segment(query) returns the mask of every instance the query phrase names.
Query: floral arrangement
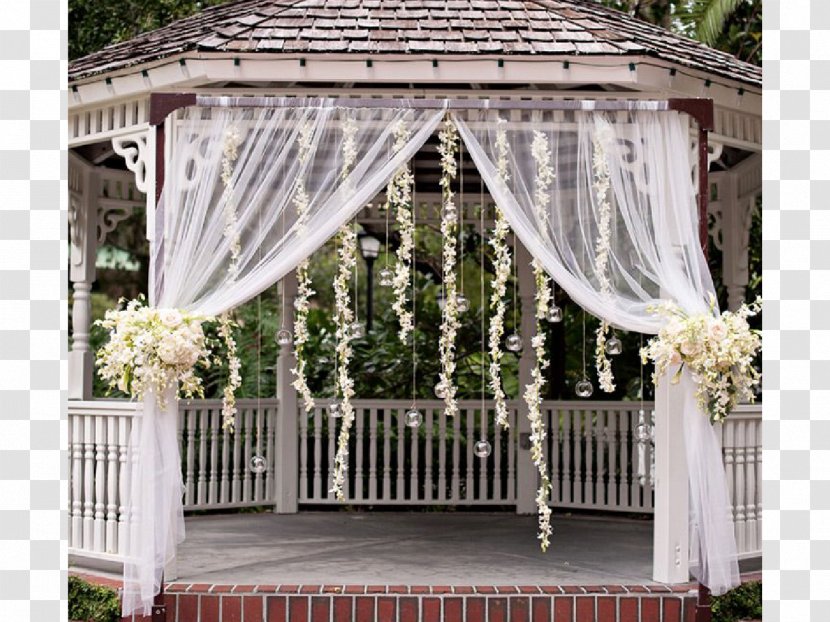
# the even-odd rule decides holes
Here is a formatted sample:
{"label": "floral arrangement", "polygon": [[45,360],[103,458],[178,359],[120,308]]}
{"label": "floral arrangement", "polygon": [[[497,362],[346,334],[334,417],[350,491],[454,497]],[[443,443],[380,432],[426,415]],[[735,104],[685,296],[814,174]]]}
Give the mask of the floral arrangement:
{"label": "floral arrangement", "polygon": [[[412,260],[414,245],[414,219],[411,190],[415,179],[405,163],[394,174],[387,187],[388,209],[394,209],[400,237],[400,244],[396,252],[396,261],[393,280],[394,301],[392,306],[399,320],[399,337],[401,342],[406,344],[408,335],[413,329],[413,314],[407,307],[407,292],[410,287]],[[393,152],[398,153],[409,141],[411,133],[403,119],[396,121],[393,130],[394,141]]]}
{"label": "floral arrangement", "polygon": [[670,382],[677,383],[684,368],[688,368],[697,384],[696,396],[700,409],[709,415],[711,422],[722,421],[739,401],[754,401],[754,388],[760,383],[760,373],[753,367],[752,362],[761,345],[759,333],[748,326],[747,318],[756,314],[762,305],[760,299],[749,305],[744,304],[735,312],[728,311],[717,317],[715,296],[710,296],[710,314],[687,315],[673,302],[666,302],[650,308],[651,312],[664,316],[668,321],[640,352],[643,363],[653,361],[655,365],[653,380],[655,384],[673,365],[679,365]]}
{"label": "floral arrangement", "polygon": [[[550,521],[551,512],[548,502],[551,491],[551,484],[544,455],[545,423],[541,410],[542,392],[545,382],[543,371],[550,365],[546,357],[544,324],[552,295],[550,278],[539,261],[533,258],[532,265],[536,285],[535,304],[535,333],[531,341],[535,356],[535,362],[531,374],[532,383],[525,387],[524,398],[528,407],[528,417],[530,424],[531,457],[539,475],[539,484],[536,499],[538,518],[538,536],[542,551],[547,550],[552,532]],[[551,152],[545,135],[537,130],[534,134],[531,151],[536,164],[536,172],[534,198],[537,221],[542,228],[543,234],[547,236],[547,206],[550,200],[549,188],[555,178],[555,174],[551,162]]]}
{"label": "floral arrangement", "polygon": [[437,390],[443,396],[446,416],[455,416],[458,411],[456,396],[457,387],[452,383],[455,366],[456,337],[459,326],[456,281],[457,224],[458,218],[451,184],[457,174],[456,157],[459,137],[457,129],[451,120],[447,119],[442,130],[439,134],[440,143],[438,148],[441,159],[442,172],[440,180],[443,208],[442,212],[441,229],[443,244],[443,264],[444,304],[439,342],[439,351],[441,368]]}
{"label": "floral arrangement", "polygon": [[241,364],[237,354],[237,346],[232,332],[233,323],[226,312],[219,319],[218,335],[223,339],[225,345],[229,370],[229,378],[223,390],[223,406],[222,410],[223,428],[234,432],[235,416],[237,412],[235,394],[242,381],[240,372]]}
{"label": "floral arrangement", "polygon": [[[607,139],[608,128],[604,128],[605,132],[601,129],[593,139],[593,157],[592,162],[594,173],[594,187],[598,203],[598,232],[595,244],[595,271],[600,287],[601,294],[606,297],[610,297],[612,293],[611,283],[608,275],[611,231],[611,207],[608,198],[608,191],[610,187],[610,174],[602,141]],[[596,333],[597,340],[595,350],[596,366],[600,388],[604,391],[609,393],[615,390],[614,377],[606,347],[609,325],[607,321],[602,319]]]}
{"label": "floral arrangement", "polygon": [[239,130],[235,126],[231,126],[226,129],[224,137],[221,179],[225,188],[226,201],[223,212],[224,222],[223,236],[230,241],[231,258],[228,270],[234,279],[238,276],[238,264],[241,253],[241,237],[238,226],[238,217],[236,204],[233,198],[233,167],[238,157],[238,149],[242,140]]}
{"label": "floral arrangement", "polygon": [[[294,352],[296,363],[295,367],[291,370],[294,377],[292,385],[297,391],[307,413],[313,409],[315,403],[306,379],[306,367],[307,363],[304,356],[304,349],[309,337],[308,328],[308,315],[310,307],[309,300],[315,293],[311,286],[310,267],[310,259],[305,259],[296,268],[298,287],[294,303],[295,312],[294,329]],[[309,198],[305,184],[305,177],[301,175],[298,179],[293,201],[297,214],[297,223],[300,234],[304,233],[309,207]],[[298,159],[301,165],[306,163],[311,152],[312,140],[312,125],[309,121],[300,128]]]}
{"label": "floral arrangement", "polygon": [[[357,246],[357,236],[352,223],[342,225],[337,235],[338,270],[334,280],[336,341],[335,366],[335,397],[340,396],[341,400],[340,406],[342,421],[338,437],[338,445],[334,463],[333,481],[331,490],[338,500],[344,500],[343,486],[347,467],[349,436],[354,417],[354,410],[350,400],[354,395],[354,381],[349,375],[349,366],[353,352],[351,344],[353,337],[351,329],[354,317],[349,300],[349,285],[352,273],[356,264]],[[340,174],[341,179],[346,184],[357,155],[355,140],[357,126],[353,118],[347,118],[343,125],[344,142],[342,146],[343,162]]]}
{"label": "floral arrangement", "polygon": [[[496,422],[504,428],[509,427],[506,398],[502,385],[501,372],[501,360],[503,356],[501,345],[504,329],[506,283],[510,275],[511,267],[511,256],[506,240],[509,227],[503,212],[496,206],[494,230],[490,242],[495,254],[494,264],[495,272],[492,282],[492,288],[490,300],[490,307],[493,312],[489,321],[488,340],[490,360],[489,367],[489,384],[494,396]],[[496,138],[497,160],[497,181],[505,185],[510,178],[507,171],[509,146],[504,126],[507,121],[498,117]]]}

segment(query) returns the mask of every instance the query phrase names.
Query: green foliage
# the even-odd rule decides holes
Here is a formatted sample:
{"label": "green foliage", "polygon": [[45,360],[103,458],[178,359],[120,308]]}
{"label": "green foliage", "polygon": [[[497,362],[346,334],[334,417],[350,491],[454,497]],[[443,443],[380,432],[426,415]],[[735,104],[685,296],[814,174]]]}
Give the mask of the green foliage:
{"label": "green foliage", "polygon": [[228,0],[70,0],[68,9],[69,21],[69,58],[75,59],[96,51],[111,44],[128,40],[141,33],[161,27],[174,21],[191,15],[209,6],[219,4]]}
{"label": "green foliage", "polygon": [[736,622],[744,620],[751,620],[762,619],[762,588],[760,582],[754,581],[745,583],[721,596],[712,598],[712,614],[713,622]]}
{"label": "green foliage", "polygon": [[91,584],[76,576],[69,576],[68,581],[68,620],[88,622],[117,622],[120,618],[120,603],[117,593],[109,588]]}

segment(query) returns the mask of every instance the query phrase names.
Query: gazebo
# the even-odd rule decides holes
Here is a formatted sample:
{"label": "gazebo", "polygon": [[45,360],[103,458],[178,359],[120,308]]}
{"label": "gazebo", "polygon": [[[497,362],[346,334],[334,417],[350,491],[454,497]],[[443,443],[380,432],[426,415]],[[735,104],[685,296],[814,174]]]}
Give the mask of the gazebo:
{"label": "gazebo", "polygon": [[[92,398],[93,354],[89,349],[90,301],[98,250],[125,218],[143,211],[151,250],[164,236],[162,220],[156,218],[162,178],[182,104],[205,98],[334,98],[356,102],[393,100],[470,102],[470,106],[541,107],[564,111],[587,100],[599,108],[650,102],[712,100],[712,113],[689,116],[692,175],[701,189],[708,238],[722,253],[722,272],[731,310],[742,303],[748,279],[749,230],[761,188],[761,69],[700,44],[584,0],[491,1],[487,0],[242,0],[215,7],[70,63],[69,109],[70,276],[73,296],[69,402],[70,453],[69,546],[75,565],[116,570],[122,562],[126,544],[125,483],[121,474],[128,457],[128,436],[141,407],[132,402]],[[670,388],[661,386],[644,422],[653,415],[653,440],[638,438],[640,403],[591,401],[544,402],[543,413],[552,426],[547,447],[553,463],[554,507],[654,515],[652,580],[663,585],[689,583],[688,479],[682,424],[677,417],[661,416],[679,408]],[[185,510],[217,510],[269,505],[279,515],[337,502],[329,492],[334,433],[321,403],[307,416],[292,385],[293,350],[288,342],[279,351],[277,397],[239,401],[238,428],[248,433],[231,435],[221,430],[220,402],[197,400],[180,404],[178,428],[183,467]],[[475,403],[460,402],[460,416],[445,421],[440,400],[423,404],[428,438],[404,434],[403,414],[410,403],[401,395],[389,400],[355,400],[357,454],[346,503],[370,506],[514,506],[518,515],[535,512],[535,468],[528,450],[529,425],[523,400],[509,400],[510,429],[495,433],[492,472],[474,467],[471,442],[459,447],[459,438],[475,439],[489,428]],[[742,406],[719,428],[739,552],[744,559],[760,557],[760,407]],[[437,149],[427,144],[414,158],[417,222],[439,224],[441,209]],[[533,334],[535,288],[527,248],[516,245],[523,334]],[[655,485],[637,480],[633,463],[639,450],[649,454],[655,448]],[[383,225],[383,194],[368,201],[356,220],[370,226]],[[535,355],[525,347],[519,363],[520,386],[528,385]],[[261,473],[247,469],[258,438],[268,467]],[[295,272],[282,278],[282,294],[289,304],[298,291]],[[474,221],[479,197],[471,191],[458,210]],[[579,594],[594,594],[591,609],[600,615],[599,595],[614,594],[606,588],[593,592],[581,586]],[[438,468],[432,466],[433,432],[442,450]],[[478,189],[479,175],[471,160],[464,175]],[[674,604],[662,603],[662,619],[674,619]],[[397,442],[398,463],[389,460],[391,442]],[[417,469],[418,457],[429,462],[423,475]],[[623,604],[614,600],[614,615],[623,616]],[[185,598],[173,594],[172,605],[183,607]],[[404,620],[403,596],[394,606]],[[168,580],[177,574],[175,563],[166,569]],[[427,602],[416,609],[427,620]],[[636,608],[646,621],[647,605]],[[442,459],[454,455],[451,470]],[[490,211],[483,227],[493,227]],[[336,616],[337,602],[327,603]]]}

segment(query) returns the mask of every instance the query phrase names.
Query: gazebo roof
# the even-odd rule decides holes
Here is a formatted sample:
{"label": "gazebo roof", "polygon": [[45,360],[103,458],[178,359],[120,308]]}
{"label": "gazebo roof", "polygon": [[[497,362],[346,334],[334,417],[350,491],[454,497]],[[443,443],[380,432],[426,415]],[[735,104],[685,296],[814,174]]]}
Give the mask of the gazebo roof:
{"label": "gazebo roof", "polygon": [[201,12],[125,42],[116,44],[72,62],[69,67],[70,82],[190,52],[232,54],[266,53],[275,54],[334,54],[488,55],[593,57],[600,56],[647,56],[754,86],[761,85],[761,70],[730,55],[587,0],[236,0]]}

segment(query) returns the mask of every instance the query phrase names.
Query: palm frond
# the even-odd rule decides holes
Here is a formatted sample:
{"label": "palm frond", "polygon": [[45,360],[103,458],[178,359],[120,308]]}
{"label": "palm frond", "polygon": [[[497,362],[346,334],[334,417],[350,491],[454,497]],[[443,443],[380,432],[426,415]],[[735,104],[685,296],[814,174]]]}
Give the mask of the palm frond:
{"label": "palm frond", "polygon": [[721,34],[728,19],[737,9],[743,0],[698,0],[690,13],[696,24],[697,38],[707,45],[713,45]]}

